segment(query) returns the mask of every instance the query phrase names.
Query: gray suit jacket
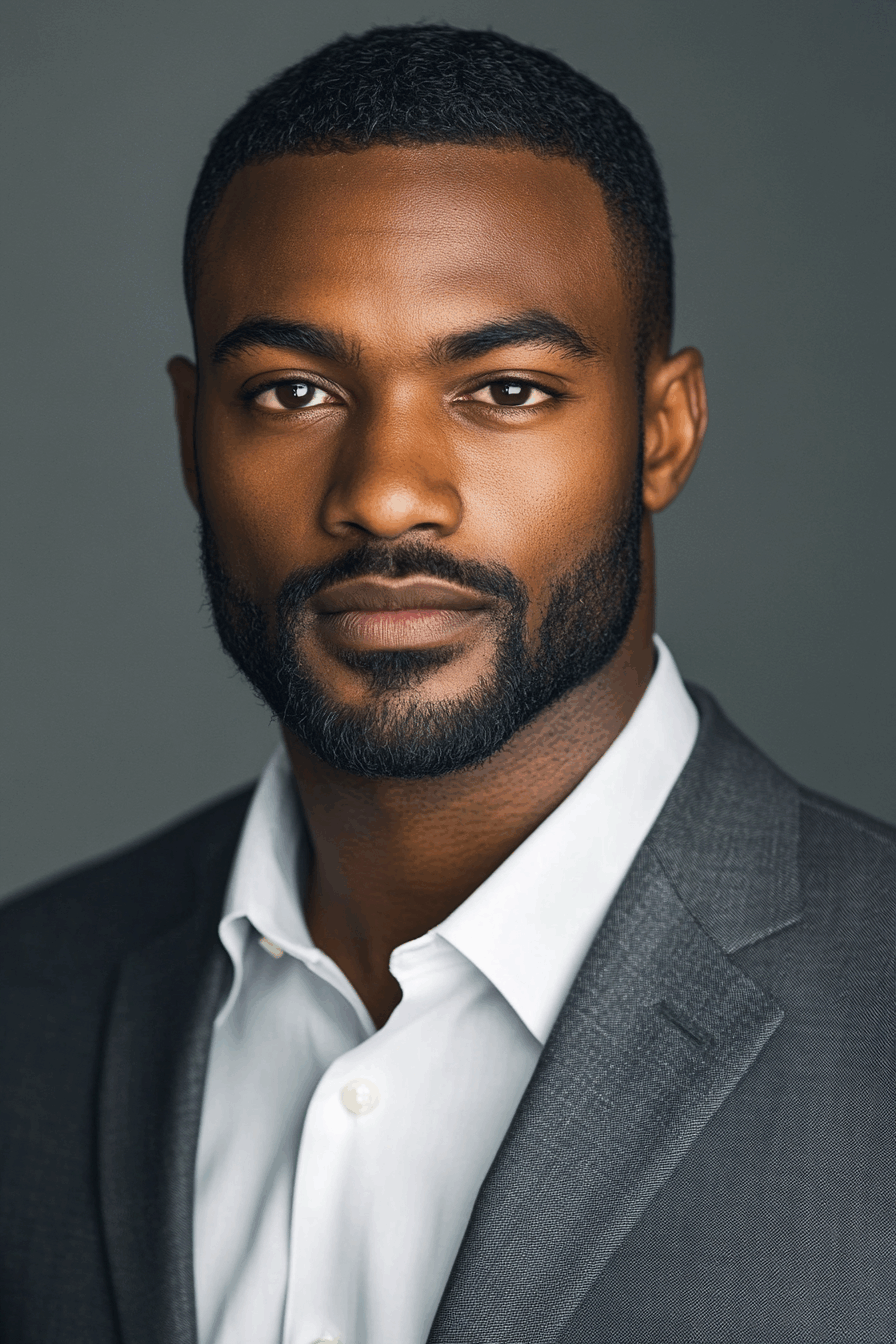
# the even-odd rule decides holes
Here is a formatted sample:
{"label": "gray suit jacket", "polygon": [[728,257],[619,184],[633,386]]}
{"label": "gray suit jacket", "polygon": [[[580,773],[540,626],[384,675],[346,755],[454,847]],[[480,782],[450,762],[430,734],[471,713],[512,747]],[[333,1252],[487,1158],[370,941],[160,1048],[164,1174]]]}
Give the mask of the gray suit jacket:
{"label": "gray suit jacket", "polygon": [[[741,736],[704,692],[693,690],[702,714],[698,744],[587,956],[480,1194],[430,1334],[430,1344],[672,1344],[896,1341],[896,834],[888,827],[798,788]],[[130,851],[46,886],[0,911],[0,1335],[6,1344],[193,1344],[195,1334],[191,1252],[193,1164],[212,1021],[229,973],[215,934],[223,893],[249,794],[242,792]]]}

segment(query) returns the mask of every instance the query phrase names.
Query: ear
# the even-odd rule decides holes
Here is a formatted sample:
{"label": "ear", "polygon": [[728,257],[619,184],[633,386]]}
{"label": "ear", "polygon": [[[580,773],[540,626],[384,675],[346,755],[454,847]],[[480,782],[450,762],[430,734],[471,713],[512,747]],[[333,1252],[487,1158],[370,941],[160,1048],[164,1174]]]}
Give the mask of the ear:
{"label": "ear", "polygon": [[195,416],[197,389],[197,372],[195,364],[184,356],[175,356],[168,362],[167,369],[175,393],[175,413],[179,434],[182,470],[185,485],[194,507],[199,508],[199,486],[195,450]]}
{"label": "ear", "polygon": [[645,380],[644,428],[643,501],[646,509],[653,513],[663,509],[674,500],[683,487],[696,461],[707,425],[707,405],[702,356],[698,350],[688,347],[667,359],[652,360],[648,365]]}

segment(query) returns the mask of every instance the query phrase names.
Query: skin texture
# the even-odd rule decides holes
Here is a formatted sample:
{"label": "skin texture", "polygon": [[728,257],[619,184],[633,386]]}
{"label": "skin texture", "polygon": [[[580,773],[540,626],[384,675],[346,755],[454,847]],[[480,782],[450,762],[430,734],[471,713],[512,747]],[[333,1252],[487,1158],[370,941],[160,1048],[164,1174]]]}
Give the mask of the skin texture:
{"label": "skin texture", "polygon": [[[638,465],[638,406],[633,311],[614,258],[612,237],[599,188],[581,167],[521,150],[443,145],[287,157],[241,170],[227,188],[202,248],[196,312],[197,365],[180,356],[171,361],[185,480],[194,503],[201,498],[227,568],[272,617],[275,595],[293,569],[327,563],[363,542],[426,541],[460,559],[506,565],[529,592],[528,635],[535,643],[552,578],[584,557],[625,506]],[[312,938],[345,972],[380,1026],[401,997],[387,966],[392,949],[432,928],[472,892],[570,792],[621,731],[646,688],[653,667],[653,552],[650,516],[678,495],[696,459],[707,419],[701,356],[688,348],[672,356],[656,349],[647,363],[643,417],[643,589],[628,636],[603,671],[549,708],[480,767],[426,780],[372,779],[332,769],[287,731],[285,738],[316,856],[305,912]],[[457,656],[400,694],[432,701],[469,691],[489,666],[495,647],[490,623],[452,613],[439,637],[455,641]],[[444,338],[534,311],[551,314],[579,333],[590,351],[586,357],[540,339],[449,359]],[[312,324],[338,334],[346,350],[315,354],[257,343],[214,361],[214,347],[240,324],[259,317]],[[303,637],[303,652],[337,703],[360,706],[373,691],[368,680],[339,661],[333,643],[313,632]],[[322,387],[307,409],[285,409],[273,389],[247,402],[246,395],[278,378]],[[498,407],[493,384],[503,380],[537,384],[524,406]]]}

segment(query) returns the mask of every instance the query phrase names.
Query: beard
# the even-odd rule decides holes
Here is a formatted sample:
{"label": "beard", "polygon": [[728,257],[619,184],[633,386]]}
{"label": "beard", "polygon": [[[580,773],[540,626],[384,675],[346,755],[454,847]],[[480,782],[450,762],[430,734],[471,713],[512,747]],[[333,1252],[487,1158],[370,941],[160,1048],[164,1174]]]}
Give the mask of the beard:
{"label": "beard", "polygon": [[[474,767],[495,754],[512,736],[567,693],[600,672],[616,654],[626,636],[637,605],[641,585],[640,543],[642,508],[638,479],[624,513],[581,561],[553,579],[544,618],[533,641],[527,636],[528,593],[506,566],[460,560],[427,543],[364,543],[324,567],[297,570],[285,581],[277,597],[273,630],[263,609],[224,566],[208,516],[201,510],[201,558],[209,602],[222,646],[276,717],[319,758],[336,769],[373,778],[427,779]],[[491,667],[467,693],[452,699],[431,701],[407,693],[458,655],[457,647],[388,651],[339,651],[340,662],[366,678],[370,704],[348,708],[335,702],[300,654],[301,632],[309,619],[308,600],[329,584],[359,577],[415,577],[446,579],[492,598],[495,645]]]}

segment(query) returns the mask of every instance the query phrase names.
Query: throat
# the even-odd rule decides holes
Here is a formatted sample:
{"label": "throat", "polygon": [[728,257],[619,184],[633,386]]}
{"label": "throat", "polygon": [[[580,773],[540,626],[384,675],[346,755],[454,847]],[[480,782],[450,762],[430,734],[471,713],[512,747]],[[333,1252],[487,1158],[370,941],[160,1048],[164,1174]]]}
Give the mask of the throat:
{"label": "throat", "polygon": [[625,700],[594,683],[582,687],[529,725],[480,767],[426,780],[372,779],[337,770],[322,762],[289,733],[285,736],[314,853],[306,899],[305,916],[313,942],[345,973],[379,1028],[401,1000],[400,988],[389,968],[392,951],[434,929],[479,887],[570,793],[620,732],[640,696]]}

